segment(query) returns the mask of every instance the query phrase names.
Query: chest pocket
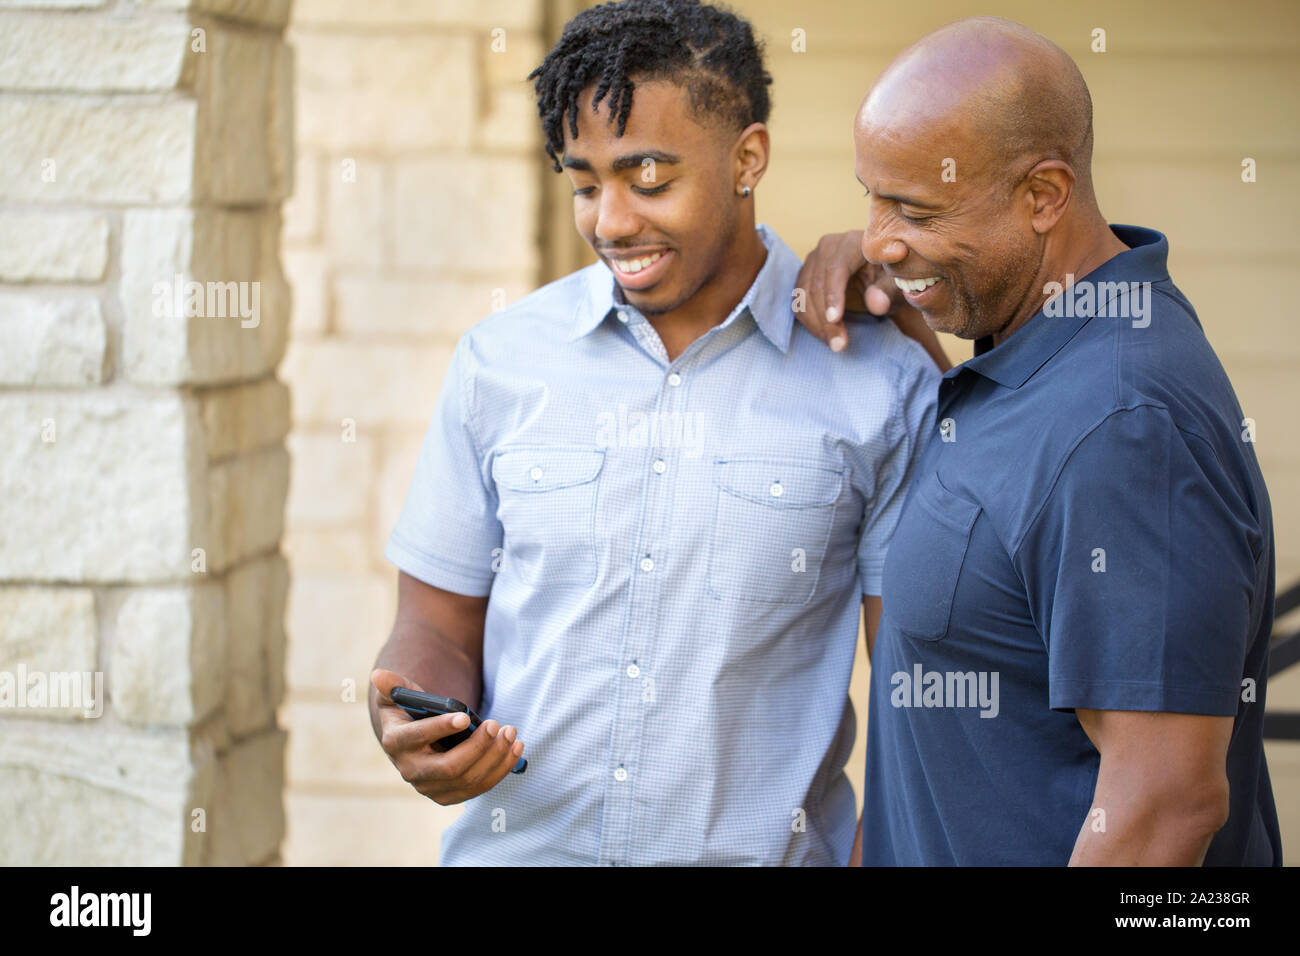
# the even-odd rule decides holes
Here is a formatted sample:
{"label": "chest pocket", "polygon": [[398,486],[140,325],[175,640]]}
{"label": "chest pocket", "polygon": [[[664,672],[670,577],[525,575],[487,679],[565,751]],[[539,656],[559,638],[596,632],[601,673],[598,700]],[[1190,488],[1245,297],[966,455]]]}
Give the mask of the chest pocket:
{"label": "chest pocket", "polygon": [[883,613],[903,634],[925,641],[939,641],[948,634],[955,592],[968,549],[973,526],[981,511],[980,506],[950,492],[939,480],[936,473],[916,477],[918,483],[904,511],[889,547],[882,578]]}
{"label": "chest pocket", "polygon": [[596,581],[597,563],[594,531],[599,480],[605,453],[598,449],[517,446],[501,450],[493,460],[492,473],[498,492],[499,505],[498,516],[504,531],[505,569],[514,569],[524,581],[535,586],[590,586]]}
{"label": "chest pocket", "polygon": [[836,507],[844,485],[844,471],[804,459],[772,459],[748,458],[715,461],[716,504],[708,573],[708,590],[715,597],[752,603],[803,605],[811,599],[817,586]]}

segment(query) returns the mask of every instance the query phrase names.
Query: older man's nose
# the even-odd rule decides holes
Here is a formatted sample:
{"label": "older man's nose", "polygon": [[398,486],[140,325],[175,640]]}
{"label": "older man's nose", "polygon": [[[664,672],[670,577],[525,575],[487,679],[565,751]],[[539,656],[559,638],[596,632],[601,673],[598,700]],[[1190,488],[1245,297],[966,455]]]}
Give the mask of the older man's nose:
{"label": "older man's nose", "polygon": [[886,224],[887,217],[882,216],[873,197],[867,226],[863,233],[862,250],[864,257],[870,261],[879,264],[891,264],[901,261],[906,255],[906,246],[891,234]]}

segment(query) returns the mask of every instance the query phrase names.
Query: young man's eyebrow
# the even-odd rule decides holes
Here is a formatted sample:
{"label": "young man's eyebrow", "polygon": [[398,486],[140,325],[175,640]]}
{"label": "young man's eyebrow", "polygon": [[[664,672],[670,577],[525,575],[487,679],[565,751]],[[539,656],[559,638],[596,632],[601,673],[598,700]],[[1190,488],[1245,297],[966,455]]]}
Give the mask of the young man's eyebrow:
{"label": "young man's eyebrow", "polygon": [[[893,195],[881,192],[875,194],[880,198],[923,209],[939,209],[938,205],[905,196]],[[869,188],[855,174],[855,178],[869,194],[870,192]]]}
{"label": "young man's eyebrow", "polygon": [[[613,160],[611,166],[612,172],[619,172],[629,169],[634,169],[642,167],[647,159],[651,160],[657,164],[673,165],[681,162],[681,157],[658,150],[647,150],[637,153],[620,156]],[[572,157],[566,154],[561,161],[563,167],[585,172],[593,172],[591,161],[578,157]]]}
{"label": "young man's eyebrow", "polygon": [[671,165],[681,162],[680,157],[657,150],[649,150],[634,154],[621,156],[615,159],[612,164],[612,171],[617,172],[642,167],[646,159],[652,160],[654,163]]}

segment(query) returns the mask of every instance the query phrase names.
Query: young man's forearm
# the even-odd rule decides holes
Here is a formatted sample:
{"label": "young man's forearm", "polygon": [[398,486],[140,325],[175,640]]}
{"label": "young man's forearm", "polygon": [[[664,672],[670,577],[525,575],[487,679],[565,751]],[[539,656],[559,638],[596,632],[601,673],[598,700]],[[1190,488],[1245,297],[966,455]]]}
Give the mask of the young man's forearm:
{"label": "young man's forearm", "polygon": [[[391,671],[420,686],[427,692],[460,700],[475,710],[479,709],[482,679],[480,662],[470,660],[462,650],[441,636],[435,628],[424,628],[398,623],[377,656],[374,667]],[[378,712],[378,691],[370,685],[369,706],[372,726],[377,738],[381,735]]]}

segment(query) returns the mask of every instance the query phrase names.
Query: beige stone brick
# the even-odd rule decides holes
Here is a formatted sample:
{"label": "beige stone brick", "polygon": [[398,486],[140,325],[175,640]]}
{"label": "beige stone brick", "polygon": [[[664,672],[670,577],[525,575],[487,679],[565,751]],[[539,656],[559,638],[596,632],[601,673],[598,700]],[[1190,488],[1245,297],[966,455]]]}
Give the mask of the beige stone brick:
{"label": "beige stone brick", "polygon": [[6,17],[4,29],[0,31],[0,88],[26,90],[91,91],[136,91],[165,90],[184,85],[192,71],[186,69],[190,48],[190,26],[185,22],[173,19],[64,17],[14,15]]}
{"label": "beige stone brick", "polygon": [[[326,163],[324,170],[327,198],[326,245],[331,261],[346,264],[352,267],[382,265],[388,257],[387,248],[392,229],[391,214],[391,199],[388,185],[390,174],[385,164],[367,158],[355,159],[335,157]],[[346,174],[355,179],[345,179],[344,162],[350,163]]]}
{"label": "beige stone brick", "polygon": [[370,345],[351,340],[294,341],[286,356],[281,374],[294,390],[294,417],[296,425],[312,424],[337,428],[343,418],[354,418],[359,432],[388,424],[425,427],[433,411],[442,378],[450,361],[453,348],[447,345],[427,346]]}
{"label": "beige stone brick", "polygon": [[284,624],[288,584],[288,568],[284,558],[277,554],[242,563],[228,572],[225,583],[227,630],[227,668],[225,715],[228,732],[236,738],[274,725],[276,710],[284,691],[285,637]]}
{"label": "beige stone brick", "polygon": [[46,294],[41,295],[0,291],[0,385],[78,386],[98,383],[104,379],[106,331],[98,300],[86,294],[53,297]]}
{"label": "beige stone brick", "polygon": [[488,149],[523,153],[531,160],[543,154],[543,138],[535,100],[531,90],[510,88],[492,91],[488,99],[488,105],[478,131],[478,143]]}
{"label": "beige stone brick", "polygon": [[221,461],[213,465],[208,473],[209,515],[208,537],[211,543],[208,553],[208,571],[220,571],[254,555],[273,549],[282,533],[289,474],[289,455],[283,447],[276,445]]}
{"label": "beige stone brick", "polygon": [[282,546],[283,551],[295,573],[306,571],[344,572],[355,574],[380,569],[380,565],[373,563],[371,556],[372,547],[368,536],[359,528],[312,528],[302,527],[290,522]]}
{"label": "beige stone brick", "polygon": [[352,35],[295,30],[293,40],[299,51],[298,96],[300,115],[299,143],[338,152],[350,150],[382,150],[386,152],[447,146],[461,147],[468,142],[477,108],[473,40],[465,36],[407,35]]}
{"label": "beige stone brick", "polygon": [[322,172],[323,156],[312,150],[303,148],[298,150],[295,161],[294,189],[291,197],[287,199],[282,209],[284,223],[283,236],[287,243],[316,239],[320,235],[323,194]]}
{"label": "beige stone brick", "polygon": [[200,720],[219,704],[225,692],[226,652],[226,606],[222,588],[212,581],[188,587],[138,590],[127,593],[118,609],[109,652],[107,677],[113,713],[125,722],[138,725],[188,726]]}
{"label": "beige stone brick", "polygon": [[290,396],[288,386],[273,378],[267,378],[250,383],[195,391],[204,428],[207,457],[213,460],[282,442],[290,430]]}
{"label": "beige stone brick", "polygon": [[5,147],[0,153],[0,199],[43,202],[167,203],[188,201],[193,192],[197,105],[191,98],[159,102],[87,97],[66,98],[14,95],[0,98],[0,129],[6,130]]}
{"label": "beige stone brick", "polygon": [[462,333],[494,311],[512,303],[533,290],[527,274],[502,271],[481,278],[445,277],[425,279],[412,279],[354,274],[337,276],[334,281],[335,328],[342,334],[372,338],[376,336],[399,336],[405,338],[441,339],[454,344]]}
{"label": "beige stone brick", "polygon": [[[124,312],[123,367],[128,379],[143,384],[202,384],[259,377],[274,368],[283,354],[287,339],[290,292],[278,258],[279,217],[274,211],[178,210],[131,210],[124,214],[121,293]],[[185,293],[193,281],[203,290],[201,315],[187,317]],[[232,291],[238,293],[239,305],[248,307],[248,318],[239,313]],[[182,291],[178,313],[175,292]]]}
{"label": "beige stone brick", "polygon": [[207,52],[198,58],[197,98],[199,103],[195,175],[197,196],[219,203],[247,205],[278,199],[272,154],[280,150],[278,129],[276,148],[272,146],[273,105],[279,93],[279,75],[276,68],[278,38],[262,33],[213,27],[207,30]]}
{"label": "beige stone brick", "polygon": [[342,694],[345,679],[350,681],[359,701],[364,696],[375,657],[390,633],[396,606],[396,571],[389,575],[357,575],[304,572],[295,574],[290,587],[288,619],[289,648],[288,659],[288,683],[295,690],[313,688],[336,696]]}
{"label": "beige stone brick", "polygon": [[324,334],[328,326],[328,301],[326,297],[326,280],[331,260],[321,251],[314,248],[288,248],[283,251],[282,258],[284,273],[291,289],[293,304],[290,333],[294,337],[314,338]]}
{"label": "beige stone brick", "polygon": [[373,733],[369,719],[368,684],[358,687],[355,701],[289,698],[282,712],[286,726],[295,728],[289,742],[286,764],[286,779],[289,787],[346,788],[351,791],[366,790],[400,795],[410,789],[383,752]]}
{"label": "beige stone brick", "polygon": [[[99,716],[103,710],[103,677],[97,677],[97,630],[93,592],[86,589],[12,586],[0,588],[0,684],[13,681],[7,689],[0,686],[0,721],[13,716]],[[30,682],[33,675],[39,675],[39,687]],[[39,689],[40,700],[32,696]]]}
{"label": "beige stone brick", "polygon": [[41,281],[98,281],[103,278],[108,257],[108,222],[102,215],[91,213],[48,212],[34,213],[0,212],[0,280],[8,282]]}
{"label": "beige stone brick", "polygon": [[540,27],[542,20],[542,0],[483,0],[470,4],[457,0],[375,0],[361,5],[350,0],[296,0],[293,14],[295,24],[432,26],[459,25],[471,26],[498,25],[505,27]]}
{"label": "beige stone brick", "polygon": [[283,26],[287,22],[293,0],[138,0],[139,6],[163,9],[189,9],[197,13],[204,13],[266,26]]}
{"label": "beige stone brick", "polygon": [[392,569],[382,553],[396,524],[398,516],[409,492],[424,433],[415,429],[391,435],[384,445],[375,488],[375,525],[368,537],[376,567]]}
{"label": "beige stone brick", "polygon": [[25,719],[0,733],[0,861],[0,865],[169,866],[198,862],[189,831],[190,809],[211,804],[212,756],[205,748],[192,745],[187,731],[177,728],[132,728],[107,718],[75,724]]}
{"label": "beige stone brick", "polygon": [[284,863],[288,866],[431,866],[438,861],[441,832],[464,811],[463,806],[443,807],[412,791],[400,796],[353,795],[348,793],[306,792],[292,788],[286,797],[289,814],[289,827],[284,850]]}
{"label": "beige stone brick", "polygon": [[159,393],[100,392],[81,394],[0,394],[0,488],[0,579],[91,582],[142,581],[190,577],[190,550],[197,545],[193,529],[204,519],[198,411],[177,394]]}
{"label": "beige stone brick", "polygon": [[208,829],[203,848],[203,863],[216,866],[241,866],[265,862],[277,854],[286,829],[282,796],[284,773],[285,733],[276,729],[241,741],[219,757],[212,811],[208,814]]}
{"label": "beige stone brick", "polygon": [[539,215],[540,185],[536,161],[499,157],[473,157],[403,161],[395,165],[395,193],[396,261],[400,267],[437,267],[534,273],[540,258],[535,237],[535,224]]}
{"label": "beige stone brick", "polygon": [[[292,462],[292,476],[287,511],[289,520],[294,526],[333,525],[360,521],[367,512],[372,489],[374,442],[363,430],[331,430],[295,431],[288,444]],[[345,434],[354,437],[353,441],[343,441]]]}

